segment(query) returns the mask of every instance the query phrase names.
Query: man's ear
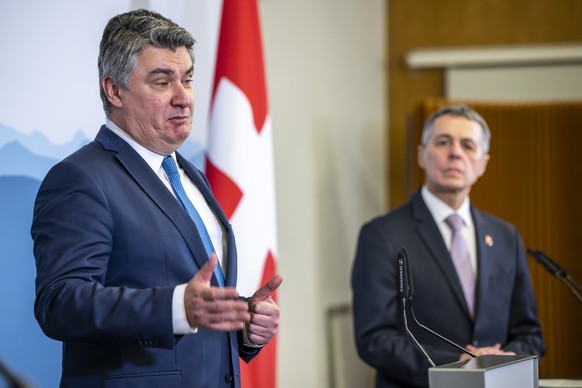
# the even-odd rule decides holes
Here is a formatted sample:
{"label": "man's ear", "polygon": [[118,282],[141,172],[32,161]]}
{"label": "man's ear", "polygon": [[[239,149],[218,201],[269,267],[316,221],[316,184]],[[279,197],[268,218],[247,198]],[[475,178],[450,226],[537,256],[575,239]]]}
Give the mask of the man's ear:
{"label": "man's ear", "polygon": [[484,156],[483,154],[483,160],[482,158],[481,164],[479,168],[478,175],[480,177],[485,173],[488,163],[490,159],[490,155],[489,154],[485,154]]}
{"label": "man's ear", "polygon": [[102,87],[108,100],[113,107],[121,108],[123,105],[120,93],[120,87],[109,77],[105,77],[102,82]]}
{"label": "man's ear", "polygon": [[422,145],[418,145],[417,148],[417,162],[419,167],[423,170],[425,169],[424,154],[424,146]]}

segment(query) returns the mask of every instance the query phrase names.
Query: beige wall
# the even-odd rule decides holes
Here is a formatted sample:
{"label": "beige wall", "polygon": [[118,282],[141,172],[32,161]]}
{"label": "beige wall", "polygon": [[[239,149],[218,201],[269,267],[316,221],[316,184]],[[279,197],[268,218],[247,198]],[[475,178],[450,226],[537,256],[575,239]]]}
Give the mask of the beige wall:
{"label": "beige wall", "polygon": [[279,341],[279,388],[328,387],[328,368],[325,318],[328,307],[350,302],[349,278],[358,230],[363,222],[385,209],[386,186],[385,155],[385,42],[384,38],[385,0],[293,0],[261,0],[260,4],[270,104],[273,122],[279,245],[279,269],[285,280],[279,295],[282,314]]}

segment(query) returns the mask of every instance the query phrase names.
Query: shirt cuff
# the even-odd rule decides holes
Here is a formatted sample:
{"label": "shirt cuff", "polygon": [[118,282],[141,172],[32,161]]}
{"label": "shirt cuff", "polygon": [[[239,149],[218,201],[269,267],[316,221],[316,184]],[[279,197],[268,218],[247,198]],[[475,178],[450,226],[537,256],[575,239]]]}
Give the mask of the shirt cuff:
{"label": "shirt cuff", "polygon": [[261,348],[265,345],[260,345],[252,343],[248,337],[247,331],[246,327],[242,330],[243,334],[243,344],[248,347],[253,348]]}
{"label": "shirt cuff", "polygon": [[182,335],[189,334],[197,332],[198,328],[191,328],[189,324],[187,319],[185,310],[184,299],[185,291],[187,284],[179,284],[174,289],[172,301],[172,313],[173,331],[175,335]]}

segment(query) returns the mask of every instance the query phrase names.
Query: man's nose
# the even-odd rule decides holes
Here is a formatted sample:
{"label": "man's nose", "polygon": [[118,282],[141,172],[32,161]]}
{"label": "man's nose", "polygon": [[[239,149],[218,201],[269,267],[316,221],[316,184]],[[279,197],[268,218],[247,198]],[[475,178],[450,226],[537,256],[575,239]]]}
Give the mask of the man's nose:
{"label": "man's nose", "polygon": [[193,98],[193,93],[191,88],[187,87],[181,83],[176,83],[173,92],[172,101],[172,105],[177,106],[184,108],[190,106]]}
{"label": "man's nose", "polygon": [[454,158],[460,157],[463,153],[463,149],[460,141],[452,141],[449,148],[449,157]]}

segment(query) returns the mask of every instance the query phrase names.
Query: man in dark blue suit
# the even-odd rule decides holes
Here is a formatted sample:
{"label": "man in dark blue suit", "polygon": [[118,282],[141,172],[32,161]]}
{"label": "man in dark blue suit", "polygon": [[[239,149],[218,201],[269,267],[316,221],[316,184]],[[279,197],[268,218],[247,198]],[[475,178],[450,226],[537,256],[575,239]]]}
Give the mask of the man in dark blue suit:
{"label": "man in dark blue suit", "polygon": [[[472,186],[485,171],[489,158],[490,131],[484,119],[475,111],[464,105],[452,105],[435,112],[425,123],[418,151],[418,163],[425,172],[425,184],[405,205],[367,223],[361,229],[352,273],[353,307],[356,345],[362,359],[376,369],[376,387],[427,387],[429,362],[405,333],[400,306],[397,255],[405,247],[410,258],[414,288],[414,312],[420,322],[476,354],[523,354],[543,356],[544,347],[522,241],[515,227],[473,207],[469,201],[469,193]],[[438,365],[461,360],[469,356],[412,325],[411,330],[434,362]],[[458,233],[449,224],[449,216],[460,220]],[[457,269],[456,257],[464,258]],[[465,249],[457,250],[458,243]]]}
{"label": "man in dark blue suit", "polygon": [[[239,357],[249,362],[275,334],[279,323],[279,308],[269,295],[283,282],[278,274],[250,298],[241,298],[236,290],[237,262],[234,234],[229,223],[211,192],[205,176],[175,151],[190,134],[193,115],[193,38],[186,30],[153,11],[137,10],[111,18],[104,31],[98,60],[101,94],[107,121],[93,141],[52,168],[44,180],[37,195],[31,231],[37,268],[35,316],[46,335],[63,342],[62,387],[240,387]],[[198,225],[177,199],[183,200],[166,172],[166,162],[177,168],[182,189],[202,221]]]}

